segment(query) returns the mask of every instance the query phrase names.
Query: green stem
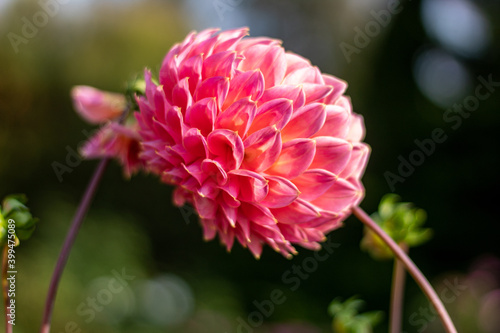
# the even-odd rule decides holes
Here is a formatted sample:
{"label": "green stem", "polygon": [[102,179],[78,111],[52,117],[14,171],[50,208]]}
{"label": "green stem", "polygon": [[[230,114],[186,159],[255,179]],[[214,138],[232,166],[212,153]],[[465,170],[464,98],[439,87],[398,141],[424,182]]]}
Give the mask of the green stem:
{"label": "green stem", "polygon": [[[404,289],[405,284],[406,272],[404,266],[401,261],[395,258],[394,263],[392,285],[391,295],[390,316],[390,333],[400,333],[402,328],[402,315],[403,311]],[[408,255],[408,247],[403,242],[398,246]]]}
{"label": "green stem", "polygon": [[448,333],[458,333],[446,309],[433,288],[429,282],[419,269],[402,249],[397,245],[395,241],[382,230],[360,207],[354,207],[352,210],[355,216],[383,240],[386,244],[393,252],[398,259],[399,259],[427,297],[436,310],[442,322],[444,327]]}

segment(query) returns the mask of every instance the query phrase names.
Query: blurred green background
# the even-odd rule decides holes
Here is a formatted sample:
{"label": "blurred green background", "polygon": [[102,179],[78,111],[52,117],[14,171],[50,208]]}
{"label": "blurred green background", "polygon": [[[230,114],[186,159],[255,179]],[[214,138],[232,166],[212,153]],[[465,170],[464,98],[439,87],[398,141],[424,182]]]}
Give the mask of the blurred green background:
{"label": "blurred green background", "polygon": [[[60,182],[53,169],[54,161],[67,165],[68,151],[75,151],[93,128],[82,121],[72,108],[69,92],[72,86],[82,84],[119,92],[146,67],[157,69],[168,49],[191,31],[217,26],[225,29],[247,25],[253,36],[266,35],[283,40],[284,47],[311,59],[321,70],[347,80],[355,112],[364,115],[372,155],[364,179],[367,195],[361,206],[368,212],[374,212],[382,195],[394,191],[428,212],[428,223],[435,233],[429,244],[411,250],[413,259],[441,292],[457,279],[465,286],[448,305],[462,332],[500,332],[497,313],[500,308],[498,262],[493,258],[500,257],[500,222],[498,217],[500,85],[490,87],[490,95],[472,107],[470,116],[448,113],[455,121],[442,118],[454,104],[473,101],[479,76],[500,83],[500,2],[491,0],[429,0],[398,3],[394,1],[336,0],[260,0],[112,1],[68,0],[52,1],[4,0],[0,4],[0,197],[17,192],[27,193],[32,213],[41,219],[34,236],[17,249],[17,320],[14,332],[36,332],[40,322],[49,280],[72,215],[97,162],[76,160]],[[363,226],[354,217],[349,218],[343,228],[330,234],[330,240],[340,246],[293,291],[282,276],[314,254],[301,248],[297,257],[289,261],[267,248],[259,262],[237,244],[230,255],[217,241],[203,242],[201,228],[189,210],[180,211],[171,204],[171,189],[152,176],[140,174],[124,181],[119,165],[111,163],[74,247],[60,287],[54,313],[53,332],[331,332],[327,307],[334,298],[358,295],[367,302],[366,310],[388,310],[392,263],[375,261],[359,249]],[[405,332],[443,332],[435,316],[420,313],[428,305],[412,280],[407,285],[406,304],[403,320]],[[428,139],[435,128],[442,128],[447,137],[411,174],[391,188],[386,180],[387,171],[397,175],[401,157],[407,159],[418,148],[414,141]],[[263,325],[243,327],[241,321],[259,320],[257,304],[269,299],[273,289],[281,290],[287,301],[275,306]],[[111,293],[108,279],[124,271],[129,279],[119,293]],[[387,324],[381,324],[375,332],[387,332]]]}

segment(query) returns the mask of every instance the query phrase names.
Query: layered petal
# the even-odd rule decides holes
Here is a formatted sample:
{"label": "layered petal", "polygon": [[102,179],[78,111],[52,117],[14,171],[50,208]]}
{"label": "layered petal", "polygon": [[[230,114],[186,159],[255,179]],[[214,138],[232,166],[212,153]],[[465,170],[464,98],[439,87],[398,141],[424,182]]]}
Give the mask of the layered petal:
{"label": "layered petal", "polygon": [[315,157],[316,150],[314,141],[309,139],[294,139],[284,144],[280,155],[278,159],[266,172],[273,175],[281,176],[288,179],[292,179],[298,176],[308,168]]}

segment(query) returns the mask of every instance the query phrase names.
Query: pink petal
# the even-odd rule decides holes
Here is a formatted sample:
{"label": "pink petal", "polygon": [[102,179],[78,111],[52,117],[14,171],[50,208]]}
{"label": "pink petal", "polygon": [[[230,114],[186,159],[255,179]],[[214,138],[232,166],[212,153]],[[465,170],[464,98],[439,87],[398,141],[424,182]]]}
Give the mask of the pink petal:
{"label": "pink petal", "polygon": [[229,90],[229,78],[225,77],[217,76],[219,77],[212,77],[205,80],[197,87],[194,97],[194,101],[199,101],[205,98],[211,98],[215,97],[219,109],[220,111],[221,107],[225,100]]}
{"label": "pink petal", "polygon": [[215,128],[222,129],[228,129],[237,132],[241,138],[245,136],[248,130],[254,119],[257,108],[256,103],[252,101],[248,98],[243,98],[234,103],[227,109],[218,116],[215,126]]}
{"label": "pink petal", "polygon": [[184,133],[187,129],[183,121],[183,115],[178,107],[175,106],[170,108],[167,112],[165,122],[168,126],[166,128],[168,132],[177,144],[182,144],[182,138]]}
{"label": "pink petal", "polygon": [[[150,106],[155,110],[154,114],[154,118],[160,122],[165,123],[167,114],[169,110],[173,107],[171,103],[167,100],[167,97],[164,90],[164,86],[157,86],[153,96],[153,100],[149,101]],[[169,98],[171,102],[171,92]],[[172,88],[173,90],[173,85]]]}
{"label": "pink petal", "polygon": [[217,182],[212,178],[208,178],[201,186],[197,192],[198,194],[199,195],[203,197],[207,197],[214,200],[216,199],[221,191],[219,186]]}
{"label": "pink petal", "polygon": [[265,90],[262,96],[258,102],[259,106],[266,102],[272,101],[273,100],[283,98],[293,101],[293,109],[295,110],[301,107],[305,104],[305,95],[304,91],[300,85],[278,85]]}
{"label": "pink petal", "polygon": [[164,181],[167,183],[172,182],[177,184],[181,183],[187,179],[191,179],[192,178],[185,168],[182,163],[179,165],[177,165],[171,169],[161,175],[162,177],[162,181]]}
{"label": "pink petal", "polygon": [[266,127],[275,125],[278,130],[280,130],[287,124],[290,119],[292,115],[292,101],[288,99],[282,98],[272,100],[261,105],[257,110],[257,114],[250,128],[250,133],[257,131]]}
{"label": "pink petal", "polygon": [[345,138],[349,130],[350,118],[350,113],[345,109],[339,106],[335,105],[326,105],[326,117],[325,122],[323,126],[314,136],[329,136],[341,138]]}
{"label": "pink petal", "polygon": [[332,212],[339,213],[347,209],[351,208],[362,194],[357,188],[347,181],[341,178],[339,178],[322,196],[311,202],[311,203],[320,208]]}
{"label": "pink petal", "polygon": [[177,207],[181,207],[185,205],[192,196],[192,193],[189,192],[179,187],[176,187],[173,193],[173,202]]}
{"label": "pink petal", "polygon": [[250,203],[242,202],[240,209],[240,214],[244,215],[247,218],[254,223],[265,225],[273,225],[277,223],[277,221],[274,216],[269,209],[260,205],[255,205]]}
{"label": "pink petal", "polygon": [[194,203],[199,216],[204,219],[210,219],[215,218],[215,216],[217,209],[218,205],[212,200],[208,198],[199,196],[200,195],[194,195]]}
{"label": "pink petal", "polygon": [[326,104],[331,104],[335,103],[338,98],[343,94],[347,88],[347,83],[344,81],[338,78],[331,75],[326,74],[322,74],[323,79],[325,83],[326,84],[332,86],[333,86],[334,89],[333,89],[332,93],[325,98],[323,102]]}
{"label": "pink petal", "polygon": [[306,104],[308,104],[322,99],[332,92],[333,91],[333,87],[332,86],[321,84],[305,83],[301,85],[303,89],[306,97]]}
{"label": "pink petal", "polygon": [[295,199],[290,205],[280,208],[271,209],[271,211],[279,223],[290,224],[297,224],[304,223],[320,216],[319,211],[312,205],[306,201],[299,199]]}
{"label": "pink petal", "polygon": [[276,126],[271,127],[267,127],[250,135],[244,142],[245,149],[242,167],[251,170],[258,172],[265,170],[275,163],[280,154],[282,145],[280,133]]}
{"label": "pink petal", "polygon": [[226,249],[229,253],[231,251],[232,247],[234,244],[234,229],[230,229],[225,233],[221,233],[221,231],[219,231],[219,236],[221,240],[222,244],[226,244]]}
{"label": "pink petal", "polygon": [[298,176],[308,168],[314,158],[316,150],[314,141],[309,139],[294,139],[283,144],[283,148],[279,158],[266,172],[273,175],[281,176],[288,179],[292,179]]}
{"label": "pink petal", "polygon": [[287,75],[296,70],[303,68],[312,67],[310,61],[307,59],[303,57],[292,52],[287,52],[285,53],[287,65],[287,70],[285,75]]}
{"label": "pink petal", "polygon": [[[162,140],[164,144],[171,145],[175,145],[177,140],[181,138],[179,134],[176,133],[178,132],[173,131],[164,124],[153,118],[152,125],[151,123],[152,129],[153,131],[156,136],[157,139],[161,139]],[[169,133],[174,133],[175,136],[175,140],[174,137]],[[143,132],[141,130],[141,136],[145,137],[144,136]]]}
{"label": "pink petal", "polygon": [[202,135],[206,136],[213,131],[214,127],[214,123],[216,118],[217,112],[217,103],[216,98],[205,98],[197,102],[190,108],[186,112],[186,122],[191,126],[199,129]]}
{"label": "pink petal", "polygon": [[241,52],[245,51],[245,50],[250,48],[255,45],[265,45],[270,46],[277,45],[275,46],[281,45],[282,42],[280,40],[268,38],[269,37],[258,37],[256,38],[252,37],[250,38],[246,38],[240,41],[236,47],[236,51]]}
{"label": "pink petal", "polygon": [[220,185],[224,185],[227,181],[228,177],[226,172],[223,167],[219,162],[209,159],[204,159],[201,165],[201,169],[205,174],[210,176],[211,177]]}
{"label": "pink petal", "polygon": [[236,236],[242,245],[245,247],[248,242],[250,242],[251,229],[250,227],[251,223],[243,214],[239,213],[238,216],[237,222],[238,220],[238,222],[236,226]]}
{"label": "pink petal", "polygon": [[179,165],[180,163],[184,163],[184,160],[182,155],[180,154],[170,146],[166,146],[162,149],[156,151],[156,154],[167,161],[168,162],[173,165]]}
{"label": "pink petal", "polygon": [[293,202],[299,195],[299,191],[295,185],[291,182],[283,177],[275,176],[267,176],[266,178],[268,182],[269,189],[267,197],[259,203],[269,208],[279,208],[287,206]]}
{"label": "pink petal", "polygon": [[321,73],[317,67],[304,67],[293,71],[288,74],[284,79],[282,83],[284,85],[297,85],[306,83],[321,84],[325,83],[321,74]]}
{"label": "pink petal", "polygon": [[201,219],[200,218],[203,229],[204,239],[207,241],[214,239],[216,235],[217,230],[214,224],[213,225],[213,220],[205,219]]}
{"label": "pink petal", "polygon": [[154,99],[154,95],[157,87],[152,81],[152,75],[150,71],[146,69],[144,71],[144,78],[146,86],[145,91],[146,96],[146,100],[148,100],[150,101]]}
{"label": "pink petal", "polygon": [[292,116],[292,118],[282,130],[282,137],[284,142],[297,138],[307,138],[312,136],[323,127],[326,118],[325,105],[318,103],[312,103],[314,104],[309,104],[297,110]]}
{"label": "pink petal", "polygon": [[220,52],[228,50],[234,51],[236,47],[241,39],[249,34],[249,28],[243,27],[244,28],[239,28],[231,30],[221,32],[218,36],[218,40],[215,47],[213,51],[214,54]]}
{"label": "pink petal", "polygon": [[[252,232],[263,238],[263,239],[267,241],[269,239],[273,240],[276,239],[282,240],[284,238],[283,237],[279,228],[276,224],[272,225],[267,225],[253,224],[252,227]],[[276,247],[273,249],[278,250]]]}
{"label": "pink petal", "polygon": [[161,67],[159,74],[159,81],[163,88],[162,90],[166,92],[165,95],[166,99],[170,102],[172,97],[172,90],[179,80],[179,69],[176,64],[176,55],[167,55]]}
{"label": "pink petal", "polygon": [[201,32],[196,36],[196,41],[189,47],[179,53],[179,59],[182,61],[191,57],[202,53],[205,59],[211,55],[216,43],[217,43],[218,37],[217,35],[213,36],[219,29],[208,29]]}
{"label": "pink petal", "polygon": [[322,195],[339,177],[325,170],[319,169],[311,169],[306,171],[299,176],[293,179],[293,182],[297,187],[300,192],[300,198],[304,200],[311,201]]}
{"label": "pink petal", "polygon": [[228,221],[232,228],[233,226],[233,229],[236,225],[236,221],[238,213],[238,209],[234,207],[232,207],[228,205],[221,201],[220,206],[225,217]]}
{"label": "pink petal", "polygon": [[340,176],[345,179],[352,177],[357,178],[361,178],[362,175],[366,167],[370,153],[370,147],[363,143],[357,143],[353,145],[353,149],[350,160],[345,168],[341,173]]}
{"label": "pink petal", "polygon": [[263,245],[259,240],[253,237],[251,238],[251,242],[248,242],[248,247],[249,249],[256,259],[259,259],[262,253]]}
{"label": "pink petal", "polygon": [[179,70],[179,79],[187,78],[189,83],[189,90],[192,96],[195,93],[197,86],[201,83],[202,79],[203,54],[198,54],[193,56],[185,61],[181,63]]}
{"label": "pink petal", "polygon": [[351,119],[350,129],[346,137],[346,139],[351,141],[354,142],[359,142],[363,140],[365,135],[365,131],[364,120],[362,116],[357,114],[352,114]]}
{"label": "pink petal", "polygon": [[189,90],[189,81],[188,83],[189,78],[185,78],[180,80],[177,85],[173,88],[172,95],[172,104],[180,108],[182,114],[185,114],[187,108],[191,107],[192,101],[193,103],[191,93]]}
{"label": "pink petal", "polygon": [[310,166],[311,169],[324,169],[336,175],[338,175],[346,166],[351,156],[352,149],[352,144],[344,140],[331,137],[317,137],[314,139],[316,142],[316,154],[313,161]]}
{"label": "pink petal", "polygon": [[237,74],[230,80],[230,89],[222,109],[224,110],[228,108],[230,104],[242,98],[249,97],[253,101],[257,101],[261,97],[264,90],[264,78],[260,70],[255,70],[253,71],[249,71]]}
{"label": "pink petal", "polygon": [[201,158],[203,159],[208,158],[208,149],[206,140],[197,128],[192,128],[186,132],[183,138],[183,147],[185,148],[186,152],[184,159],[186,163],[190,163],[195,160]]}
{"label": "pink petal", "polygon": [[237,197],[238,200],[249,202],[259,202],[267,196],[269,189],[266,179],[257,173],[250,171],[241,169],[239,170],[234,170],[229,173],[230,182],[234,181],[238,184],[239,190]]}
{"label": "pink petal", "polygon": [[286,60],[283,48],[280,46],[254,45],[241,52],[245,59],[240,64],[238,68],[239,70],[246,71],[259,69],[263,74],[265,81],[265,89],[269,88],[281,83],[286,71]]}
{"label": "pink petal", "polygon": [[202,164],[203,160],[199,159],[188,165],[181,163],[181,165],[184,169],[190,176],[182,185],[191,191],[197,192],[201,184],[207,179],[208,175],[203,171]]}
{"label": "pink petal", "polygon": [[301,227],[306,228],[317,228],[326,224],[328,224],[331,228],[335,223],[338,227],[341,226],[343,216],[339,214],[327,211],[320,211],[320,216],[305,223],[301,224]]}
{"label": "pink petal", "polygon": [[308,242],[308,235],[302,227],[298,224],[289,224],[279,223],[278,225],[282,233],[286,239],[294,243],[297,243]]}
{"label": "pink petal", "polygon": [[225,51],[223,52],[216,53],[208,57],[207,57],[203,63],[202,78],[204,80],[211,77],[215,77],[219,76],[231,78],[234,74],[235,69],[238,63],[236,60],[237,55],[235,51]]}
{"label": "pink petal", "polygon": [[103,123],[116,118],[122,114],[125,108],[126,104],[125,96],[120,94],[112,93],[99,90],[89,86],[77,86],[72,89],[71,94],[74,106],[78,114],[83,118],[90,123],[96,124]]}
{"label": "pink petal", "polygon": [[216,156],[215,160],[223,166],[225,170],[231,170],[239,168],[243,160],[244,154],[244,145],[237,133],[224,129],[217,129],[210,133],[207,138],[208,147],[211,153]]}
{"label": "pink petal", "polygon": [[[240,201],[233,195],[228,192],[224,191],[222,191],[222,196],[223,202],[227,205],[231,207],[237,208],[241,205],[241,201]],[[221,186],[220,188],[222,188]]]}

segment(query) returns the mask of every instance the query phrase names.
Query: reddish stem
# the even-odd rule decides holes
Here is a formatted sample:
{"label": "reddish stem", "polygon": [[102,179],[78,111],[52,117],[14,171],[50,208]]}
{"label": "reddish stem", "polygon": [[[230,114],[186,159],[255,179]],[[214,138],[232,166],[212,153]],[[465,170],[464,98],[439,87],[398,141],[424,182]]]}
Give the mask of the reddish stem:
{"label": "reddish stem", "polygon": [[[404,266],[401,261],[396,258],[394,260],[393,276],[391,294],[390,317],[390,333],[400,333],[402,328],[402,315],[403,311],[404,289],[406,277],[406,272]],[[406,244],[402,243],[398,246],[408,255],[408,248]]]}
{"label": "reddish stem", "polygon": [[360,207],[354,207],[352,210],[355,216],[369,228],[379,236],[393,252],[398,259],[399,259],[430,301],[436,310],[442,322],[444,327],[448,333],[458,333],[446,309],[433,288],[429,282],[419,269],[402,249],[398,246],[394,240],[385,233]]}
{"label": "reddish stem", "polygon": [[50,325],[53,309],[58,287],[63,271],[68,259],[70,251],[73,245],[79,230],[101,179],[107,166],[109,159],[102,159],[96,169],[80,203],[67,235],[62,249],[59,256],[51,281],[46,301],[40,333],[50,333]]}

